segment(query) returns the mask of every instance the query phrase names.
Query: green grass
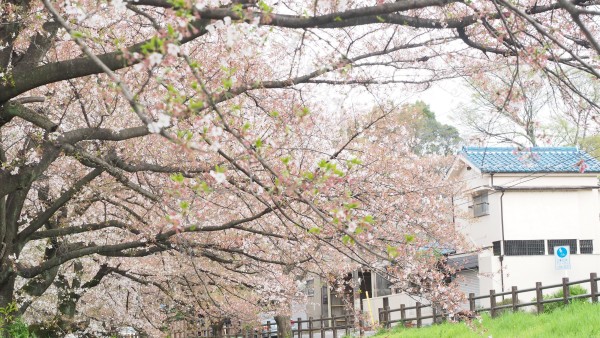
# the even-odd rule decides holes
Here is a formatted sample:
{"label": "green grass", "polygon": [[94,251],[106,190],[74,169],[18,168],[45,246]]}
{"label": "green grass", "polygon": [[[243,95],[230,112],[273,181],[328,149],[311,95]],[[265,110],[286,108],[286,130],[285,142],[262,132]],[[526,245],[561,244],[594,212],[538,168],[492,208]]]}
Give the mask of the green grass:
{"label": "green grass", "polygon": [[389,331],[378,334],[376,338],[445,337],[461,337],[526,338],[579,337],[600,337],[600,304],[583,303],[577,302],[566,307],[557,309],[551,312],[538,315],[523,312],[511,313],[506,313],[492,320],[487,313],[483,315],[481,320],[473,320],[471,324],[461,323],[448,323],[422,328],[409,328],[397,327]]}

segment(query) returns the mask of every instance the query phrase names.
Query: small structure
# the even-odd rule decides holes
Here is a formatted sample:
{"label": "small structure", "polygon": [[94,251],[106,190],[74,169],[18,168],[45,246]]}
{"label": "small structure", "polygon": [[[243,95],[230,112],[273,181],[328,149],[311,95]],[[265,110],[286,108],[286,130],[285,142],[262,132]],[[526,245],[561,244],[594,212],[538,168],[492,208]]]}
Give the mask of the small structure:
{"label": "small structure", "polygon": [[[511,148],[484,148],[466,147],[457,157],[447,176],[464,186],[462,197],[454,200],[455,210],[454,218],[456,226],[474,245],[483,249],[480,253],[473,255],[454,256],[455,260],[463,259],[469,262],[469,269],[458,274],[462,279],[462,288],[465,293],[486,294],[490,289],[509,291],[512,285],[522,288],[531,287],[537,280],[547,285],[559,283],[562,277],[585,279],[600,266],[600,250],[596,247],[600,240],[600,206],[598,176],[600,172],[600,162],[584,152],[574,147],[533,148],[522,150]],[[554,247],[569,246],[571,270],[556,269]]]}

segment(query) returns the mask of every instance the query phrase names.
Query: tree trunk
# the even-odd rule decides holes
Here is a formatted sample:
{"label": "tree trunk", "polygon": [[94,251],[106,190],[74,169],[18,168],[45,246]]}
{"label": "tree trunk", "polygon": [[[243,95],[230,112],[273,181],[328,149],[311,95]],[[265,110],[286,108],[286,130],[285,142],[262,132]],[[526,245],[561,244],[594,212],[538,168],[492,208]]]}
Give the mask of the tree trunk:
{"label": "tree trunk", "polygon": [[213,332],[213,336],[219,338],[223,337],[224,335],[224,320],[219,320],[219,321],[215,323],[211,323],[211,327]]}
{"label": "tree trunk", "polygon": [[278,315],[274,317],[274,318],[277,324],[277,334],[278,338],[292,338],[291,317],[289,316],[284,316]]}
{"label": "tree trunk", "polygon": [[4,308],[14,300],[13,295],[14,297],[14,292],[15,276],[11,274],[4,282],[0,284],[0,307]]}

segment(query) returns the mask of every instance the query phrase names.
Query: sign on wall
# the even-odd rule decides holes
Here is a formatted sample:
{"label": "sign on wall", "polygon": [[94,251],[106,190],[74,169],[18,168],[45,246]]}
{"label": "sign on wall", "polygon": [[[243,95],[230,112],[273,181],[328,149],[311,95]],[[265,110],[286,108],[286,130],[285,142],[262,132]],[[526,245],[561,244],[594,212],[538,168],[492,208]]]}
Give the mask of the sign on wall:
{"label": "sign on wall", "polygon": [[558,270],[570,270],[571,268],[570,257],[570,247],[568,246],[555,246],[554,249],[555,265],[555,269]]}

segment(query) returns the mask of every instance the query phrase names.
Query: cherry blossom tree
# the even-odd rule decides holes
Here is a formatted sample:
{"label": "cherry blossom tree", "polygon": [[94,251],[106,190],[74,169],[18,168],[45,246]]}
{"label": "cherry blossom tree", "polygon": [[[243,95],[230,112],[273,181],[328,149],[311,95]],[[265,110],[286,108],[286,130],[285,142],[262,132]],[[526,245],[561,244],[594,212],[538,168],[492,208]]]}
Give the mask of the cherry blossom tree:
{"label": "cherry blossom tree", "polygon": [[284,304],[298,293],[298,281],[307,273],[341,275],[361,265],[380,271],[401,288],[410,280],[425,280],[432,300],[450,304],[460,299],[442,284],[436,249],[463,245],[449,221],[447,210],[452,187],[439,182],[434,158],[418,158],[403,146],[404,131],[393,127],[393,113],[374,115],[331,108],[327,86],[336,85],[350,96],[368,94],[385,98],[393,92],[425,89],[432,81],[460,76],[476,77],[501,64],[524,64],[545,76],[552,85],[594,105],[571,77],[570,68],[598,79],[597,3],[593,1],[450,1],[446,0],[309,2],[144,0],[87,1],[9,0],[0,5],[0,307],[16,300],[21,313],[33,312],[65,319],[63,327],[78,326],[75,316],[157,330],[172,307],[221,319],[241,304]]}

